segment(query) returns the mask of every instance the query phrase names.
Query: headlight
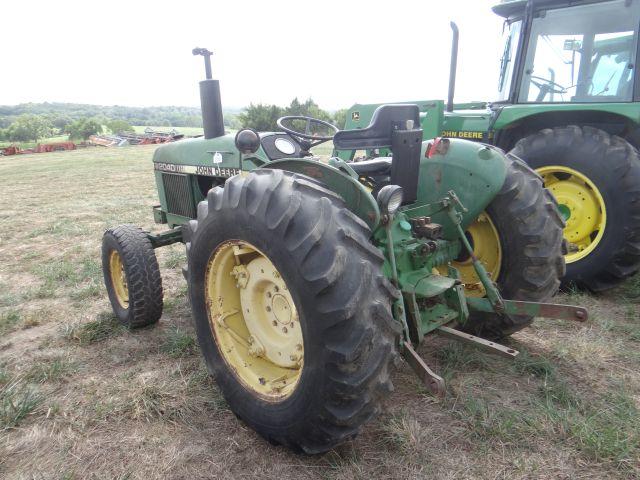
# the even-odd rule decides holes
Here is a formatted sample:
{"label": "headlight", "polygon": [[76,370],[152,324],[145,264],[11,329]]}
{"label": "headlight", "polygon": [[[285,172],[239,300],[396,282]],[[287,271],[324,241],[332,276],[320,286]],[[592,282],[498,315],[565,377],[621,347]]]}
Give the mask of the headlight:
{"label": "headlight", "polygon": [[395,214],[399,207],[401,206],[403,198],[403,192],[402,187],[395,185],[387,185],[380,190],[377,196],[377,201],[381,211],[384,214],[391,215]]}
{"label": "headlight", "polygon": [[235,144],[237,149],[243,154],[251,154],[256,152],[260,147],[260,138],[259,134],[255,130],[246,128],[248,129],[242,129],[238,131],[235,137]]}

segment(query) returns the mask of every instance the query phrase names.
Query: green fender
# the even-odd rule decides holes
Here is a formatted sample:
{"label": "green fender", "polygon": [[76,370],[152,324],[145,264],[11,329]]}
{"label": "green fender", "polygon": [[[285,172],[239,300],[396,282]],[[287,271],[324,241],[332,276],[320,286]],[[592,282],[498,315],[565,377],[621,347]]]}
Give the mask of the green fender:
{"label": "green fender", "polygon": [[346,163],[339,161],[334,161],[335,167],[315,160],[301,159],[281,159],[267,163],[261,168],[280,169],[308,176],[318,180],[326,185],[332,191],[340,195],[344,200],[348,209],[362,219],[373,231],[380,224],[380,210],[374,198],[368,190],[358,181],[357,176]]}
{"label": "green fender", "polygon": [[404,213],[409,217],[430,216],[433,222],[443,225],[444,239],[452,240],[457,238],[455,226],[451,220],[438,204],[452,189],[468,211],[464,212],[458,205],[457,209],[462,215],[462,227],[466,228],[482,213],[502,187],[506,176],[505,154],[497,148],[466,140],[456,139],[440,139],[434,148],[432,142],[423,142],[421,159],[417,202],[404,208]]}

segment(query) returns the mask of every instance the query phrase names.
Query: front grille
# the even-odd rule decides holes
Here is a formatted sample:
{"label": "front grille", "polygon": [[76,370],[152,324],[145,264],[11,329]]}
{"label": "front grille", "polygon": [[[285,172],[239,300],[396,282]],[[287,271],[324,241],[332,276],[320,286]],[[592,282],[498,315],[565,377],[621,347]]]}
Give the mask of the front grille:
{"label": "front grille", "polygon": [[193,193],[190,185],[188,176],[183,174],[163,173],[162,176],[168,212],[174,214],[192,218],[196,218],[196,208],[194,204]]}

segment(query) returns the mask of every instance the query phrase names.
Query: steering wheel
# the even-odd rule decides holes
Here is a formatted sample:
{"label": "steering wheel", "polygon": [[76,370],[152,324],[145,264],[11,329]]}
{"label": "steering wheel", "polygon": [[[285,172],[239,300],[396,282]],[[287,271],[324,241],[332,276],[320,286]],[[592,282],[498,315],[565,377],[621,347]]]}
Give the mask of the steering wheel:
{"label": "steering wheel", "polygon": [[[340,130],[331,123],[319,119],[303,116],[285,116],[278,118],[277,123],[278,127],[292,137],[302,148],[304,153],[308,153],[309,149],[327,141],[332,140],[334,135]],[[317,124],[327,128],[334,133],[331,135],[318,135],[310,133],[312,124]],[[296,120],[301,120],[306,122],[304,132],[296,131],[291,124]]]}
{"label": "steering wheel", "polygon": [[531,75],[530,78],[530,82],[539,89],[540,92],[536,101],[542,101],[546,95],[550,93],[563,94],[567,93],[567,89],[563,86],[549,79],[537,76]]}

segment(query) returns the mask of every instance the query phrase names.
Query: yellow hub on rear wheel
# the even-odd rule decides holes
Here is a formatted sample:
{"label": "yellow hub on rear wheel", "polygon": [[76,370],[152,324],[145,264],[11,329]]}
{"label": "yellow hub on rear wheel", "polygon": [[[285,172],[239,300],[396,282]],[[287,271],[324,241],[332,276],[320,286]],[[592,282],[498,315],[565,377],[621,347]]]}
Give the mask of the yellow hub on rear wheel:
{"label": "yellow hub on rear wheel", "polygon": [[[482,263],[493,281],[497,281],[502,263],[502,248],[497,229],[488,215],[483,212],[478,217],[467,229],[465,233],[473,249],[474,254]],[[458,270],[465,289],[466,295],[473,297],[483,297],[486,293],[484,288],[474,268],[471,257],[463,248],[458,259],[450,263]],[[440,268],[441,273],[446,273],[446,269]]]}
{"label": "yellow hub on rear wheel", "polygon": [[267,401],[281,401],[291,395],[299,381],[303,367],[304,351],[303,335],[296,307],[286,283],[277,269],[265,254],[246,241],[232,240],[221,244],[209,258],[205,275],[205,293],[210,327],[219,351],[230,369],[246,389]]}
{"label": "yellow hub on rear wheel", "polygon": [[129,304],[128,286],[122,258],[118,251],[114,250],[110,252],[109,261],[109,269],[111,280],[118,303],[123,309],[127,309]]}
{"label": "yellow hub on rear wheel", "polygon": [[566,223],[564,231],[564,238],[569,242],[569,250],[565,258],[566,263],[575,262],[589,255],[597,246],[603,237],[606,225],[606,210],[603,198],[597,187],[589,178],[577,171],[564,166],[546,166],[536,170],[543,178],[545,187],[553,194],[558,203],[560,212]]}

